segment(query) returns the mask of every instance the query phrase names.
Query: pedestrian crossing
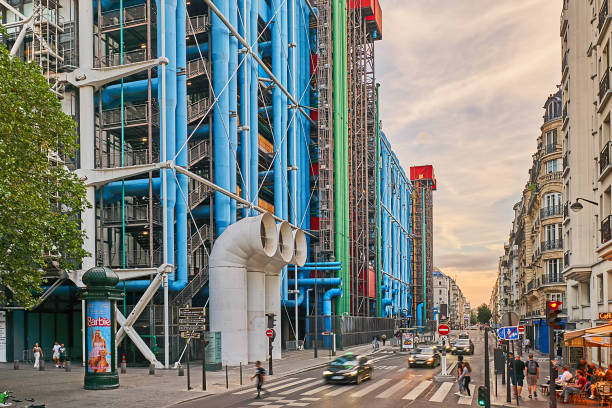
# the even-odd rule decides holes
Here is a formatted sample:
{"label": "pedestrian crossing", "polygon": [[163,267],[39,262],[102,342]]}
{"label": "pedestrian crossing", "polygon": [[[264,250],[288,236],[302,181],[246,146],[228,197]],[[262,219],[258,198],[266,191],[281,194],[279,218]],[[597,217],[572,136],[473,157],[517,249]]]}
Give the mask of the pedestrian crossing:
{"label": "pedestrian crossing", "polygon": [[[455,396],[457,382],[446,382],[438,383],[418,375],[409,375],[404,378],[376,378],[376,369],[374,379],[366,382],[359,386],[340,384],[325,384],[323,380],[311,377],[298,379],[294,377],[275,382],[266,387],[266,396],[260,400],[245,403],[251,408],[265,407],[270,408],[293,407],[305,407],[316,401],[341,396],[346,399],[373,398],[379,401],[388,400],[422,401],[441,405],[442,404],[451,402],[455,405],[473,405],[476,385],[470,384],[470,395]],[[243,395],[256,392],[253,388],[234,392],[233,395]]]}

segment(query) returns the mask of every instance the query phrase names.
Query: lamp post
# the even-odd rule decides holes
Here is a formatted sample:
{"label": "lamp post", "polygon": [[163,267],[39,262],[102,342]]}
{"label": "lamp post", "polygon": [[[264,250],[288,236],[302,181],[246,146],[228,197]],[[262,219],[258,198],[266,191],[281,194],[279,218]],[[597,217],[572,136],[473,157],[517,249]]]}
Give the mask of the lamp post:
{"label": "lamp post", "polygon": [[577,197],[575,202],[570,205],[570,209],[575,212],[578,212],[583,209],[583,205],[579,202],[581,200],[587,202],[596,206],[598,206],[598,203],[584,198],[578,197]]}

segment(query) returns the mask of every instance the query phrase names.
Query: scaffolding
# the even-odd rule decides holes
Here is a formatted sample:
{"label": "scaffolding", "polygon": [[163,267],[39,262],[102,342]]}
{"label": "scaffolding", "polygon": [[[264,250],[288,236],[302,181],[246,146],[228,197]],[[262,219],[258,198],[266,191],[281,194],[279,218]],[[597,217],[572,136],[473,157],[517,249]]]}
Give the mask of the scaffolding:
{"label": "scaffolding", "polygon": [[435,188],[435,180],[421,179],[415,182],[413,200],[413,207],[412,218],[414,235],[413,246],[413,266],[414,276],[413,297],[414,301],[413,308],[413,315],[418,317],[418,310],[419,304],[425,304],[425,314],[422,321],[433,320],[433,191]]}

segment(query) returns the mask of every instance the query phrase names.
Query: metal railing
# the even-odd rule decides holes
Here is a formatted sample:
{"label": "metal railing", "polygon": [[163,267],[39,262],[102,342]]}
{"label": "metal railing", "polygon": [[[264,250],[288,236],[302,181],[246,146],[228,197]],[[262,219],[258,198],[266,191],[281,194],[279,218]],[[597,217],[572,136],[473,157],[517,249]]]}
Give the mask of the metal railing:
{"label": "metal railing", "polygon": [[557,144],[547,144],[545,150],[546,154],[554,153],[555,152],[560,150],[561,146]]}
{"label": "metal railing", "polygon": [[208,139],[204,139],[197,142],[189,147],[188,158],[189,166],[192,166],[201,159],[210,155],[210,143]]}
{"label": "metal railing", "polygon": [[189,207],[192,209],[198,205],[206,198],[210,195],[212,189],[204,184],[199,184],[196,188],[189,191]]}
{"label": "metal railing", "polygon": [[541,217],[542,219],[550,217],[558,216],[562,215],[562,205],[554,205],[550,206],[541,208]]}
{"label": "metal railing", "polygon": [[210,76],[211,72],[210,64],[204,61],[200,58],[196,58],[198,59],[191,60],[187,62],[186,71],[186,75],[187,79],[190,79],[206,73]]}
{"label": "metal railing", "polygon": [[94,68],[104,68],[117,66],[124,65],[146,61],[147,59],[147,54],[145,49],[138,49],[130,51],[123,53],[123,65],[121,59],[121,52],[111,52],[110,54],[97,57],[94,62]]}
{"label": "metal railing", "polygon": [[603,0],[603,2],[602,6],[599,11],[598,20],[598,29],[600,33],[602,29],[608,16],[608,0]]}
{"label": "metal railing", "polygon": [[602,174],[610,164],[610,141],[608,141],[605,145],[603,149],[601,151],[599,155],[599,166],[600,174]]}
{"label": "metal railing", "polygon": [[[150,267],[150,255],[149,250],[139,248],[137,249],[127,249],[125,255],[125,265],[127,268],[142,267]],[[104,252],[104,264],[114,268],[120,269],[123,265],[123,254],[120,246],[114,248],[114,250]],[[153,265],[161,265],[163,258],[161,248],[158,248],[153,251]]]}
{"label": "metal railing", "polygon": [[601,221],[601,242],[602,244],[608,242],[611,238],[612,240],[611,222],[612,216],[610,215]]}
{"label": "metal railing", "polygon": [[[146,124],[149,118],[148,111],[148,104],[142,104],[140,105],[129,105],[124,107],[123,114],[124,126]],[[113,108],[115,109],[103,110],[102,113],[102,123],[105,128],[121,126],[121,108]],[[158,108],[155,102],[152,107],[152,122],[156,127],[158,124],[155,120],[158,112]]]}
{"label": "metal railing", "polygon": [[599,84],[599,99],[600,103],[601,103],[605,96],[608,91],[609,91],[610,87],[609,75],[610,69],[609,67],[606,67],[605,71]]}
{"label": "metal railing", "polygon": [[[149,149],[131,150],[127,150],[123,152],[123,166],[130,166],[159,162],[159,150],[154,148],[152,154],[152,160],[149,160]],[[122,167],[122,155],[120,151],[114,150],[111,152],[103,152],[99,153],[97,162],[99,168],[107,168]]]}
{"label": "metal railing", "polygon": [[533,279],[529,281],[527,285],[527,291],[531,291],[535,289],[536,285],[536,283]]}
{"label": "metal railing", "polygon": [[[147,9],[145,4],[127,7],[124,7],[123,12],[123,27],[137,24],[147,22]],[[103,30],[115,29],[121,27],[121,19],[120,10],[114,10],[102,13],[100,23],[100,29]]]}
{"label": "metal railing", "polygon": [[563,276],[562,272],[561,274],[546,274],[542,275],[541,280],[541,285],[554,284],[558,284],[563,283],[565,282]]}
{"label": "metal railing", "polygon": [[563,176],[562,175],[562,171],[555,171],[550,173],[549,173],[539,176],[539,181],[540,183],[544,183],[552,181],[561,180]]}
{"label": "metal railing", "polygon": [[541,248],[542,252],[562,249],[563,245],[562,244],[562,239],[555,239],[553,240],[549,240],[541,243]]}
{"label": "metal railing", "polygon": [[204,257],[203,264],[201,268],[199,273],[193,275],[193,277],[181,292],[173,299],[172,303],[179,307],[183,307],[187,305],[192,299],[194,295],[198,293],[201,288],[208,282],[209,278],[209,273],[208,254],[204,252]]}
{"label": "metal railing", "polygon": [[188,122],[194,121],[204,116],[207,112],[210,106],[208,98],[204,97],[193,102],[188,105]]}
{"label": "metal railing", "polygon": [[[150,221],[149,205],[145,204],[133,204],[125,203],[125,220],[126,224],[144,224]],[[123,212],[121,204],[112,204],[114,205],[105,206],[103,213],[103,223],[121,223]],[[153,215],[152,221],[157,224],[161,224],[162,218],[162,206],[153,206],[152,216]]]}
{"label": "metal railing", "polygon": [[189,237],[188,242],[188,248],[190,253],[194,252],[198,248],[206,241],[212,240],[211,230],[209,224],[203,224],[196,232]]}
{"label": "metal railing", "polygon": [[208,31],[207,15],[197,15],[199,16],[194,16],[187,19],[186,26],[186,34],[191,35],[200,33]]}

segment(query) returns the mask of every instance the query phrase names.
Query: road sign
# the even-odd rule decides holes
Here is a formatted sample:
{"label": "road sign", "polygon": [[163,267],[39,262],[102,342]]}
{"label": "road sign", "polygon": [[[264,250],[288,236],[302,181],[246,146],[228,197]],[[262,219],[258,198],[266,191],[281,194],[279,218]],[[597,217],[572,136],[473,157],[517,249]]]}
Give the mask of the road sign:
{"label": "road sign", "polygon": [[205,315],[205,308],[203,307],[188,307],[186,308],[179,308],[179,318],[185,319],[192,318],[203,318]]}
{"label": "road sign", "polygon": [[179,325],[179,331],[204,331],[205,329],[205,324],[186,324],[182,325]]}
{"label": "road sign", "polygon": [[199,317],[197,318],[179,318],[179,324],[202,324],[206,323],[206,319],[203,317]]}
{"label": "road sign", "polygon": [[506,327],[500,327],[497,332],[499,338],[503,340],[518,340],[519,338],[519,334],[518,327],[516,326],[512,326]]}
{"label": "road sign", "polygon": [[188,338],[193,339],[199,339],[201,335],[201,333],[199,332],[190,332],[186,331],[184,332],[180,332],[180,337],[186,339]]}
{"label": "road sign", "polygon": [[521,326],[523,325],[519,326],[518,325],[518,329],[517,327],[519,333],[521,334],[525,332],[526,328],[525,330],[525,326]]}
{"label": "road sign", "polygon": [[450,328],[449,326],[445,324],[441,324],[438,328],[438,332],[441,336],[445,336],[449,334],[450,330]]}
{"label": "road sign", "polygon": [[274,330],[272,329],[267,329],[266,332],[266,336],[269,337],[273,337],[274,335]]}

